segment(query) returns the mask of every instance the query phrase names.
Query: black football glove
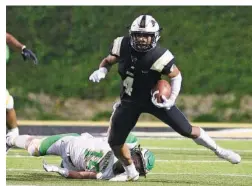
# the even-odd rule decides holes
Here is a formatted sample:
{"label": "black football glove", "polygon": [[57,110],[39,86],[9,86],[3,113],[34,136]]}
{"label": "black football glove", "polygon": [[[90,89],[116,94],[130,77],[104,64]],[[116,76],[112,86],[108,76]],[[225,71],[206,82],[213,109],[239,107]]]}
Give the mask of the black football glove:
{"label": "black football glove", "polygon": [[37,65],[38,63],[38,61],[36,55],[30,50],[25,47],[22,49],[22,53],[21,53],[24,60],[29,59],[33,60],[34,64]]}

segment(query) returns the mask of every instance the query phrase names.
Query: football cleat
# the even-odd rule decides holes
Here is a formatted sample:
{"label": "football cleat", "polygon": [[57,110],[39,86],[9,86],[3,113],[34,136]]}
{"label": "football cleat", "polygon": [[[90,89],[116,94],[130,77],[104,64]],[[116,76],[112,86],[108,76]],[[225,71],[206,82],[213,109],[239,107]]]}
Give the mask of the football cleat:
{"label": "football cleat", "polygon": [[9,146],[6,142],[6,154],[7,154],[9,150],[11,147],[12,146]]}
{"label": "football cleat", "polygon": [[221,148],[217,148],[217,151],[216,149],[215,153],[218,157],[226,160],[232,163],[232,164],[236,164],[240,163],[241,159],[240,155],[230,150],[225,149]]}
{"label": "football cleat", "polygon": [[119,181],[123,182],[130,181],[137,181],[139,178],[139,174],[137,174],[133,176],[128,176],[125,171],[124,173],[120,173],[122,174],[117,175],[109,180],[110,181]]}

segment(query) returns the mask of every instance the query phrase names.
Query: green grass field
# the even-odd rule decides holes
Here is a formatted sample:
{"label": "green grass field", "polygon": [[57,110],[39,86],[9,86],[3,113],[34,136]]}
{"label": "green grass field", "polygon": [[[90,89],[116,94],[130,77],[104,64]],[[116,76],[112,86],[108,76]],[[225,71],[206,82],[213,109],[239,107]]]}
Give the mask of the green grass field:
{"label": "green grass field", "polygon": [[[178,185],[185,186],[190,186],[194,185],[201,186],[219,185],[224,186],[252,186],[252,140],[217,140],[218,144],[229,149],[233,149],[242,156],[242,162],[237,165],[233,165],[230,163],[219,159],[210,151],[198,146],[190,140],[186,139],[139,139],[142,146],[150,148],[156,154],[156,163],[152,172],[146,176],[148,178],[141,178],[136,182],[118,183],[114,183],[106,181],[82,180],[73,180],[64,178],[55,173],[47,173],[42,169],[42,157],[29,157],[27,153],[23,150],[15,149],[10,150],[7,156],[6,169],[7,167],[6,178],[7,185],[36,185],[65,186],[77,186],[81,185],[96,186],[102,185],[106,186],[110,185],[114,186],[121,185],[148,186]],[[60,157],[48,156],[44,158],[51,164],[60,164]]]}

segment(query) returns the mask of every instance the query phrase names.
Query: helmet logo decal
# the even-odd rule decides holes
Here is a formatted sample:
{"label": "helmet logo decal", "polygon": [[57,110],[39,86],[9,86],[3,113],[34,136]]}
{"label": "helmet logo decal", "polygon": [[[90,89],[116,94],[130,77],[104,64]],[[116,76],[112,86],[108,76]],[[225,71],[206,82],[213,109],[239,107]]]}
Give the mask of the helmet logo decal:
{"label": "helmet logo decal", "polygon": [[146,22],[146,15],[143,15],[142,19],[141,19],[140,23],[139,27],[140,25],[140,28],[145,28]]}
{"label": "helmet logo decal", "polygon": [[154,27],[156,23],[154,20],[151,20],[152,26]]}

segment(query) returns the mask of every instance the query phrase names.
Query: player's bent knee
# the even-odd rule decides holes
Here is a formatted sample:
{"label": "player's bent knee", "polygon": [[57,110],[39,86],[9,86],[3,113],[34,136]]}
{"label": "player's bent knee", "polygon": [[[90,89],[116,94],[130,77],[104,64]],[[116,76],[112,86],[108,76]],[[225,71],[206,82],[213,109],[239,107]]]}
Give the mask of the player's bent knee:
{"label": "player's bent knee", "polygon": [[108,141],[109,144],[112,149],[115,147],[121,146],[125,143],[122,141],[116,140],[109,138]]}
{"label": "player's bent knee", "polygon": [[32,156],[40,156],[39,149],[41,141],[40,139],[33,139],[30,143],[27,148],[28,153]]}
{"label": "player's bent knee", "polygon": [[120,154],[122,153],[120,153],[123,147],[123,143],[122,145],[116,145],[110,146],[112,150],[116,156]]}

